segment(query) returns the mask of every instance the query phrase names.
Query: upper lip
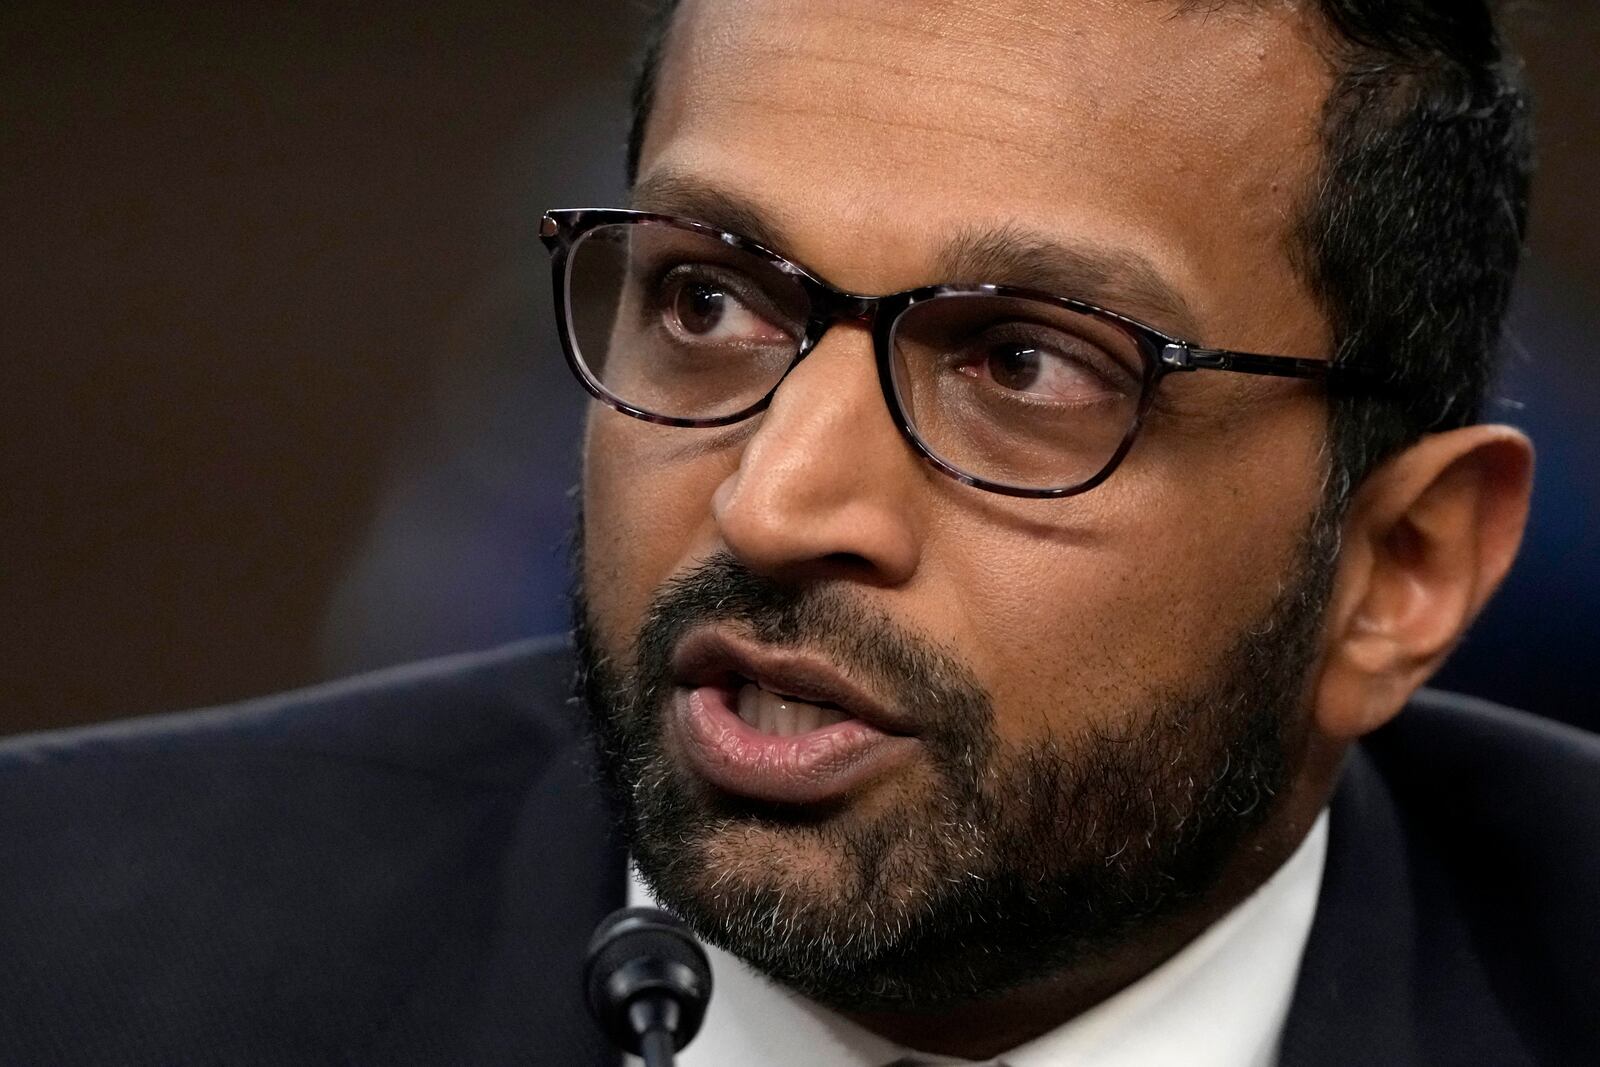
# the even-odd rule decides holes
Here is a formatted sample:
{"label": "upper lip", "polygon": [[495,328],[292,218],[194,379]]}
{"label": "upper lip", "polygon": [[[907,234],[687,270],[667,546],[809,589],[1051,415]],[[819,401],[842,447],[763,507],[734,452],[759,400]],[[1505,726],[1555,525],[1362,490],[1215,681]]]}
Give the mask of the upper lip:
{"label": "upper lip", "polygon": [[810,703],[831,705],[887,733],[912,734],[906,715],[890,708],[845,675],[826,658],[807,650],[766,646],[714,627],[695,629],[680,641],[672,657],[673,680],[684,686],[727,685],[731,674],[754,683],[766,690]]}

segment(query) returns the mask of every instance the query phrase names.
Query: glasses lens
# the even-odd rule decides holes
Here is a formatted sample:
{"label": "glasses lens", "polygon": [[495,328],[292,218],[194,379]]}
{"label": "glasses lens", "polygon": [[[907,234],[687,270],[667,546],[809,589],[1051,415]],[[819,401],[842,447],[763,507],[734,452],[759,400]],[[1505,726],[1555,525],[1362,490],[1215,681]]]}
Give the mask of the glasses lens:
{"label": "glasses lens", "polygon": [[669,224],[643,221],[597,227],[580,238],[569,254],[568,315],[575,354],[589,380],[618,401],[651,414],[685,420],[712,420],[739,414],[759,402],[778,384],[800,349],[808,303],[798,281],[761,256],[732,247],[717,237]]}
{"label": "glasses lens", "polygon": [[1109,319],[1075,312],[1043,301],[970,293],[952,293],[912,304],[897,321],[892,332],[892,384],[915,434],[929,450],[950,466],[984,481],[1024,490],[1069,489],[1092,480],[1110,464],[1137,418],[1147,370],[1142,350],[1132,334]]}

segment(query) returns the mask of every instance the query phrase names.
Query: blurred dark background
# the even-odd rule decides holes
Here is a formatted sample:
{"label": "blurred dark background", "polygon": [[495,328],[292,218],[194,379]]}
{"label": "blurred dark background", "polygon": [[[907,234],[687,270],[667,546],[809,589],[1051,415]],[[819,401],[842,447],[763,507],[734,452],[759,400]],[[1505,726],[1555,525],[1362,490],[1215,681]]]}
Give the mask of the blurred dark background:
{"label": "blurred dark background", "polygon": [[[266,5],[13,3],[0,10],[0,493],[0,733],[221,702],[420,656],[481,646],[565,625],[565,546],[581,404],[552,340],[545,256],[534,235],[542,208],[619,202],[628,68],[645,12],[636,0]],[[1440,682],[1596,727],[1587,669],[1600,633],[1600,372],[1590,349],[1600,330],[1600,223],[1593,172],[1600,163],[1600,7],[1577,3],[1519,8],[1513,27],[1539,100],[1542,160],[1531,255],[1519,299],[1501,416],[1530,430],[1542,452],[1533,530],[1509,584]]]}

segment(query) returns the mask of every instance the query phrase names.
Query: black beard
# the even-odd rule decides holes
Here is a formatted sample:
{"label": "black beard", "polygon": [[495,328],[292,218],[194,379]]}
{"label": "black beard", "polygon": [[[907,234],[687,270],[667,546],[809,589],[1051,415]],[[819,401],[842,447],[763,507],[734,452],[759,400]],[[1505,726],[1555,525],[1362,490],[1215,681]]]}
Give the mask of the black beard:
{"label": "black beard", "polygon": [[[1146,694],[1140,714],[1120,713],[1103,721],[1133,723],[1125,736],[1047,737],[1024,749],[1000,743],[989,696],[954,656],[872,611],[836,583],[792,589],[755,575],[729,555],[716,555],[660,589],[639,631],[630,667],[616,667],[597,644],[581,585],[574,596],[581,688],[606,784],[644,880],[697,934],[816,1001],[851,1010],[914,1011],[985,999],[1100,958],[1203,897],[1243,840],[1269,818],[1305,743],[1300,705],[1332,576],[1336,532],[1321,516],[1301,546],[1297,569],[1267,614],[1245,629],[1194,692]],[[677,765],[663,748],[662,720],[671,692],[670,655],[688,629],[713,621],[731,623],[764,643],[820,650],[914,716],[933,781],[879,818],[835,818],[832,811],[783,809],[718,792]],[[785,869],[761,849],[773,836],[829,858],[826,880]]]}

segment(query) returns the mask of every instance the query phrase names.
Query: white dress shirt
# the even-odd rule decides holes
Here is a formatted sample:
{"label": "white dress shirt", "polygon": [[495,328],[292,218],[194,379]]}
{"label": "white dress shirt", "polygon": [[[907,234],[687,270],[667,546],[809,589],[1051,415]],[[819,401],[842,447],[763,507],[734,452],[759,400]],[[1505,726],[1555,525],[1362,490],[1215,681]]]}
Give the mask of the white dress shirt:
{"label": "white dress shirt", "polygon": [[[916,1052],[887,1040],[765,978],[736,957],[708,945],[714,991],[701,1032],[677,1058],[678,1067],[880,1067],[893,1063],[944,1065],[980,1063],[1022,1067],[1275,1067],[1280,1039],[1316,907],[1326,854],[1328,814],[1324,811],[1293,855],[1255,892],[1163,964],[1117,994],[1045,1034],[989,1061],[971,1061]],[[654,905],[653,897],[634,873],[629,886],[629,905]],[[641,1061],[628,1056],[629,1067]]]}

